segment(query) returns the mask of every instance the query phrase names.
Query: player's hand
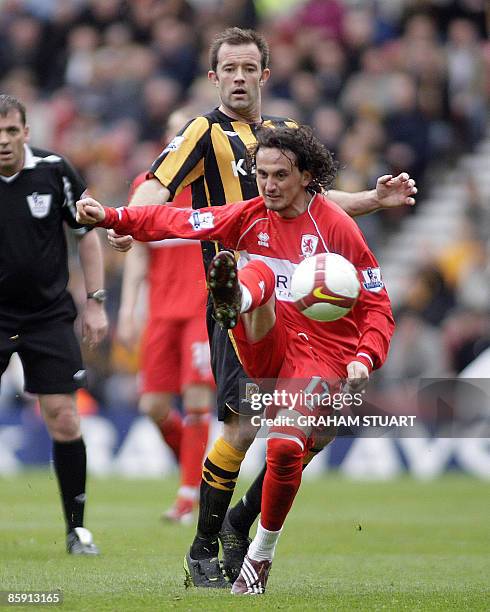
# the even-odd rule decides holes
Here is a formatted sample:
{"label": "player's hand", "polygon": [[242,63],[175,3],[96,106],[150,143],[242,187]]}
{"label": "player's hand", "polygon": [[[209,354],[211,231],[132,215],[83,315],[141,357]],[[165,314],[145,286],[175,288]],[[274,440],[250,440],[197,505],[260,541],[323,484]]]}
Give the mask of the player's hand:
{"label": "player's hand", "polygon": [[138,340],[140,334],[140,330],[133,316],[120,311],[117,324],[116,337],[119,342],[128,350],[132,350],[135,346]]}
{"label": "player's hand", "polygon": [[88,197],[80,200],[76,203],[77,210],[76,219],[78,223],[92,225],[100,222],[105,219],[105,212],[103,206],[95,199]]}
{"label": "player's hand", "polygon": [[353,361],[348,364],[347,369],[347,380],[349,391],[353,393],[362,391],[367,385],[369,380],[369,371],[366,365],[361,362],[357,361]]}
{"label": "player's hand", "polygon": [[405,205],[411,206],[415,205],[415,196],[418,190],[415,185],[415,181],[406,173],[402,173],[397,176],[387,175],[382,176],[377,179],[376,188],[376,192],[378,203],[380,208],[393,208]]}
{"label": "player's hand", "polygon": [[92,299],[88,299],[86,305],[82,318],[82,336],[83,340],[91,349],[101,342],[106,335],[108,330],[108,319],[103,304],[101,304]]}
{"label": "player's hand", "polygon": [[127,252],[132,248],[134,240],[132,236],[128,235],[124,236],[118,234],[113,230],[111,229],[107,231],[107,235],[108,241],[111,247],[120,252]]}

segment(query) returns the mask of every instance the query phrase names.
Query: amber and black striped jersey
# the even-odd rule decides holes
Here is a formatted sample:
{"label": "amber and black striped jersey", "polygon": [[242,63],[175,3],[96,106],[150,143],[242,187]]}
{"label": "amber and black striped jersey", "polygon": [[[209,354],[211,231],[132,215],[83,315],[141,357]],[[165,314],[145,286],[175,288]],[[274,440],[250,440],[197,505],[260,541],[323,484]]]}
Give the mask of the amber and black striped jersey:
{"label": "amber and black striped jersey", "polygon": [[[254,172],[248,169],[246,162],[246,148],[256,142],[255,131],[260,125],[273,127],[282,126],[297,127],[294,121],[282,118],[264,116],[261,124],[251,124],[231,119],[217,108],[209,113],[195,118],[188,123],[167,146],[152,165],[151,172],[170,192],[173,197],[190,183],[192,191],[192,206],[197,209],[212,205],[216,206],[249,199],[256,197],[258,193]],[[203,241],[202,245],[204,262],[206,268],[217,251],[218,244]]]}

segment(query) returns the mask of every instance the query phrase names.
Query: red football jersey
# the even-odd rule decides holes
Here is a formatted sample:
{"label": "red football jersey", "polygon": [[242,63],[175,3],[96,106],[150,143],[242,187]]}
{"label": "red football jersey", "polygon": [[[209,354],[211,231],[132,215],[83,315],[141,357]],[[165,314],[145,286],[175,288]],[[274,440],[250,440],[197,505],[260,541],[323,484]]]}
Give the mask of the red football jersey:
{"label": "red football jersey", "polygon": [[[206,283],[200,246],[197,242],[186,239],[173,238],[164,240],[148,242],[148,319],[185,319],[196,316],[204,316],[207,297]],[[180,208],[191,208],[191,193],[190,188],[186,188],[168,205]],[[129,200],[137,187],[146,179],[147,173],[140,173],[131,184]]]}
{"label": "red football jersey", "polygon": [[[346,365],[356,357],[375,368],[380,368],[386,357],[394,325],[389,299],[384,286],[378,264],[356,223],[340,207],[318,193],[312,199],[306,211],[296,218],[286,219],[265,207],[262,197],[223,206],[192,210],[185,210],[168,207],[105,208],[106,218],[101,227],[112,227],[119,233],[130,234],[138,240],[147,241],[172,237],[215,240],[240,254],[239,268],[252,259],[261,259],[274,271],[276,278],[276,296],[279,308],[283,309],[283,321],[298,333],[305,333],[317,352],[343,376]],[[292,303],[291,278],[296,267],[304,258],[320,252],[333,252],[344,256],[357,268],[361,282],[361,293],[353,310],[343,318],[333,322],[321,323],[310,320],[300,313]]]}

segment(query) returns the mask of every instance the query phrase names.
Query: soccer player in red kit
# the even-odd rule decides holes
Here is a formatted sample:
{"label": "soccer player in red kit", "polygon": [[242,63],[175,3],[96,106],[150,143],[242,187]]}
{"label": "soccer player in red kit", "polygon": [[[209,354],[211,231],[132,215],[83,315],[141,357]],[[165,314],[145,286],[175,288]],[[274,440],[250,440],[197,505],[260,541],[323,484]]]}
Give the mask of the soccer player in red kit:
{"label": "soccer player in red kit", "polygon": [[[205,321],[207,292],[199,245],[187,240],[173,239],[137,244],[125,264],[118,324],[118,338],[129,348],[137,341],[135,309],[143,280],[148,284],[148,311],[140,352],[140,411],[152,419],[180,465],[181,480],[175,504],[162,515],[164,519],[188,524],[193,518],[193,509],[197,504],[203,461],[208,439],[210,410],[214,384],[210,363],[209,346]],[[130,205],[137,206],[139,199],[133,195],[146,179],[146,173],[142,173],[133,180],[129,196]],[[190,208],[190,189],[184,189],[172,202],[173,207]],[[183,419],[173,405],[175,395],[181,395],[184,412]],[[187,277],[175,275],[175,270],[186,261]]]}
{"label": "soccer player in red kit", "polygon": [[[338,207],[322,194],[330,185],[335,175],[335,165],[330,154],[313,135],[310,128],[303,126],[297,129],[290,127],[258,130],[254,158],[260,197],[222,207],[211,207],[193,212],[151,207],[136,210],[104,208],[90,197],[77,203],[79,221],[114,228],[119,234],[130,233],[135,239],[146,241],[174,236],[217,241],[240,254],[238,274],[231,256],[223,252],[216,256],[208,273],[208,282],[213,296],[216,318],[226,327],[233,328],[233,334],[245,370],[252,378],[299,379],[318,377],[329,380],[346,378],[352,391],[360,391],[368,382],[370,370],[381,367],[385,360],[394,326],[389,300],[382,281],[378,265],[356,224]],[[310,427],[294,423],[290,426],[272,427],[267,438],[267,467],[262,494],[261,519],[232,592],[239,594],[259,594],[264,592],[277,541],[300,484],[303,460],[311,447],[328,443],[332,437],[319,434]],[[307,256],[323,252],[336,252],[351,261],[365,280],[358,301],[350,313],[340,320],[326,324],[313,321],[303,316],[293,304],[290,285],[295,267]]]}

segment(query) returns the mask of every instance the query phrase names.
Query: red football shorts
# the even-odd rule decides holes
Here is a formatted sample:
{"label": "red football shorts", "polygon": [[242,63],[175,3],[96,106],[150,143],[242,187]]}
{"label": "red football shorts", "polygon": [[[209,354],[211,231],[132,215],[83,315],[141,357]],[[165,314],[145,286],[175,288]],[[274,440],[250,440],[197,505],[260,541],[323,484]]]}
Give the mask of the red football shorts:
{"label": "red football shorts", "polygon": [[328,355],[318,355],[309,343],[307,335],[292,329],[284,324],[280,304],[276,304],[276,323],[263,339],[254,343],[248,342],[242,321],[232,330],[241,362],[248,376],[255,379],[270,378],[295,379],[306,379],[316,375],[326,379],[339,379],[346,374],[342,364],[334,365],[329,363]]}
{"label": "red football shorts", "polygon": [[215,385],[211,370],[209,345],[205,321],[204,317],[192,317],[185,320],[171,320],[163,319],[151,320],[147,323],[141,348],[140,387],[141,393],[152,392],[159,392],[180,393],[188,386],[192,384],[200,384]]}
{"label": "red football shorts", "polygon": [[[333,430],[319,417],[326,417],[333,413],[331,400],[340,392],[341,378],[345,375],[342,364],[329,364],[327,355],[319,355],[310,345],[306,334],[292,329],[284,324],[281,314],[281,308],[276,306],[276,323],[262,340],[252,343],[247,340],[244,327],[241,320],[233,332],[239,355],[246,373],[257,382],[262,390],[285,392],[290,398],[293,394],[297,399],[293,405],[286,398],[285,402],[269,406],[264,413],[267,418],[273,418],[284,408],[294,408],[295,421],[275,423],[269,431],[274,434],[283,434],[301,439],[305,449],[325,436],[333,437]],[[263,379],[274,379],[272,388],[268,388]],[[312,404],[305,399],[317,396],[319,403]],[[312,420],[297,419],[297,415],[305,416]],[[282,414],[289,415],[283,410]]]}

